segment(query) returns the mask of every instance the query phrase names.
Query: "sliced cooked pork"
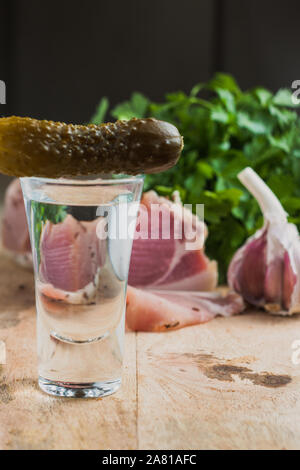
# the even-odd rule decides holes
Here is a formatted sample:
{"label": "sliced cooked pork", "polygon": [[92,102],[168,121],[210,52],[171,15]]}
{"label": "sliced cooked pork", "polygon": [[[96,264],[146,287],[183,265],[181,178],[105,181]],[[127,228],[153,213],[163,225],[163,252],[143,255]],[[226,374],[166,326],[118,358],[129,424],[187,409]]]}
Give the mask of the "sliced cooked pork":
{"label": "sliced cooked pork", "polygon": [[233,292],[223,294],[219,292],[204,292],[144,290],[128,286],[127,299],[126,322],[129,329],[137,331],[154,331],[156,332],[169,330],[206,322],[219,315],[224,316],[228,316],[241,313],[245,307],[241,296]]}
{"label": "sliced cooked pork", "polygon": [[5,193],[4,206],[4,213],[2,221],[2,241],[3,245],[6,249],[19,255],[26,255],[31,254],[30,240],[27,223],[22,191],[19,179],[14,179],[9,185]]}
{"label": "sliced cooked pork", "polygon": [[143,195],[132,252],[129,276],[129,284],[135,287],[175,290],[197,290],[206,291],[214,289],[217,283],[217,263],[208,259],[203,248],[207,232],[206,225],[187,209],[183,207],[179,201],[173,202],[163,197],[159,197],[154,191],[149,191]]}
{"label": "sliced cooked pork", "polygon": [[54,287],[63,291],[72,292],[76,292],[94,282],[99,269],[104,263],[103,254],[105,251],[100,248],[102,241],[97,236],[97,229],[98,219],[91,222],[81,222],[77,220],[71,215],[67,215],[63,222],[55,224],[48,221],[43,229],[40,245],[40,258],[41,256],[40,271],[41,279],[46,283],[50,283]]}

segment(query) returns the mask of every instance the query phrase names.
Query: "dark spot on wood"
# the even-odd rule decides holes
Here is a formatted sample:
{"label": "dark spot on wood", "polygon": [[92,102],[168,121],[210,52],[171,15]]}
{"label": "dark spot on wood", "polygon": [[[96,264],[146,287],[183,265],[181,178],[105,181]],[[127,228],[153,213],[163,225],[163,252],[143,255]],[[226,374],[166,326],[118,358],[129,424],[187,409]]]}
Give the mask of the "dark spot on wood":
{"label": "dark spot on wood", "polygon": [[253,370],[246,366],[237,364],[238,359],[229,359],[227,360],[221,359],[209,353],[171,353],[166,355],[165,358],[168,364],[175,365],[186,366],[189,363],[196,365],[203,374],[210,379],[227,382],[234,382],[234,376],[238,377],[242,380],[246,380],[250,381],[255,385],[271,388],[276,388],[284,386],[292,382],[292,377],[286,375],[276,374],[264,371],[260,372],[253,371]]}
{"label": "dark spot on wood", "polygon": [[4,382],[0,383],[0,402],[6,404],[13,400],[13,395],[12,397],[9,385]]}
{"label": "dark spot on wood", "polygon": [[[37,381],[34,380],[29,378],[16,379],[11,383],[7,383],[6,381],[6,377],[2,374],[0,385],[0,402],[4,404],[6,404],[14,400],[14,394],[16,390],[16,389],[20,388],[24,389],[24,387],[29,387],[33,388],[38,389]],[[0,376],[1,374],[3,369],[4,368],[0,367]]]}
{"label": "dark spot on wood", "polygon": [[195,311],[199,312],[201,310],[199,308],[193,307],[192,310]]}
{"label": "dark spot on wood", "polygon": [[286,385],[292,381],[291,377],[287,375],[278,375],[265,372],[260,373],[262,374],[257,374],[253,373],[251,379],[254,384],[274,388],[280,387]]}
{"label": "dark spot on wood", "polygon": [[214,360],[218,360],[217,359],[213,354],[205,353],[184,353],[184,356],[192,360],[192,361],[197,363],[200,367],[203,362],[206,364],[214,362]]}
{"label": "dark spot on wood", "polygon": [[17,287],[21,290],[24,290],[26,286],[23,284],[21,284]]}
{"label": "dark spot on wood", "polygon": [[257,373],[246,367],[226,364],[219,364],[208,367],[204,370],[204,374],[209,378],[216,379],[222,381],[226,381],[233,382],[234,379],[233,376],[236,375],[242,380],[250,380],[253,384],[270,388],[275,388],[287,385],[289,383],[293,380],[289,375],[282,375],[265,372]]}
{"label": "dark spot on wood", "polygon": [[205,371],[205,375],[209,378],[225,381],[230,381],[232,383],[233,379],[232,375],[238,375],[245,374],[251,372],[251,370],[245,367],[236,366],[224,364],[219,364],[221,365],[214,365],[210,367],[208,367]]}
{"label": "dark spot on wood", "polygon": [[29,378],[25,378],[21,379],[17,379],[15,380],[15,384],[22,387],[30,387],[39,390],[38,384],[37,381]]}

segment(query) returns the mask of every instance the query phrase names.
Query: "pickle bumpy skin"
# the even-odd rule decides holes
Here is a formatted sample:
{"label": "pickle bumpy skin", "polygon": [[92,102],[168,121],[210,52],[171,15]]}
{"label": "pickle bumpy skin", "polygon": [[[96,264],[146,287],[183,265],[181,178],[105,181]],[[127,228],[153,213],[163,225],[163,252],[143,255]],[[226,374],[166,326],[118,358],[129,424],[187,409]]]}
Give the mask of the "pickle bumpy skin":
{"label": "pickle bumpy skin", "polygon": [[134,119],[99,125],[75,125],[13,116],[0,119],[0,173],[21,177],[26,176],[33,176],[53,178],[99,175],[105,173],[124,173],[128,174],[151,173],[163,171],[175,165],[180,155],[183,145],[183,140],[176,127],[171,124],[151,118],[143,119]]}

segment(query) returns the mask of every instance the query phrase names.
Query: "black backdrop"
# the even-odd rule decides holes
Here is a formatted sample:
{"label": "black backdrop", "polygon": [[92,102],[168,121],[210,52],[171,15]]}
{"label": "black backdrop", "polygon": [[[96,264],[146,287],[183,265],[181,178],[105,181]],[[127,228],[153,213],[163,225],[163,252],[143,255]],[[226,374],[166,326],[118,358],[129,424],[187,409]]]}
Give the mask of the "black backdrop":
{"label": "black backdrop", "polygon": [[0,79],[5,80],[7,85],[7,105],[0,105],[0,115],[16,114],[65,121],[84,122],[88,120],[101,96],[108,96],[113,104],[128,97],[133,90],[140,90],[156,100],[161,99],[165,92],[181,89],[188,91],[195,82],[206,80],[217,70],[229,72],[235,75],[243,88],[260,84],[273,89],[290,85],[292,81],[300,77],[298,58],[300,0],[113,0],[53,0],[49,1],[33,0],[0,0]]}

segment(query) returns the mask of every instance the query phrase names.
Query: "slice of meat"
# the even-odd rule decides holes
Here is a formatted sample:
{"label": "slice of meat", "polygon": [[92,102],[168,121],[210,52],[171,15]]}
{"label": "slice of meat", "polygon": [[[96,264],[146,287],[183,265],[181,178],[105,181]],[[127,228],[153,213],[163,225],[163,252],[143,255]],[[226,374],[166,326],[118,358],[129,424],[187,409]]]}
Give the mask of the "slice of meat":
{"label": "slice of meat", "polygon": [[137,331],[153,331],[157,332],[181,328],[187,326],[206,322],[218,315],[227,316],[237,314],[243,311],[245,307],[241,296],[233,292],[223,294],[219,292],[197,292],[157,290],[144,290],[135,288],[128,286],[127,299],[126,322],[129,329]]}
{"label": "slice of meat", "polygon": [[99,221],[97,219],[92,222],[80,222],[71,215],[67,215],[63,222],[55,224],[48,221],[45,225],[42,233],[40,247],[41,262],[40,267],[40,275],[43,282],[51,284],[53,287],[70,292],[75,292],[93,282],[100,266],[104,264],[103,254],[105,250],[101,249],[100,244],[105,242],[97,237],[97,226]]}
{"label": "slice of meat", "polygon": [[16,253],[21,254],[31,253],[30,241],[27,223],[22,191],[19,179],[14,179],[9,185],[6,191],[4,201],[4,212],[2,222],[2,243],[5,248]]}
{"label": "slice of meat", "polygon": [[[138,226],[133,246],[129,276],[129,283],[134,286],[141,287],[157,287],[161,289],[200,290],[211,290],[217,285],[217,265],[215,261],[211,261],[205,256],[203,245],[207,232],[205,224],[200,221],[179,203],[175,203],[157,195],[154,191],[150,191],[143,196]],[[15,179],[10,185],[6,193],[5,200],[2,232],[3,246],[15,253],[20,253],[25,256],[31,257],[30,243],[24,206],[21,188],[19,180]],[[191,237],[193,237],[193,230],[197,235],[194,240],[198,249],[189,251],[185,245],[193,242],[193,238],[188,241],[189,229],[185,234],[183,222],[185,222],[185,228],[190,227]],[[170,239],[164,239],[163,235],[168,235],[168,229],[161,222],[170,220]],[[151,207],[153,207],[153,223],[151,223]],[[152,232],[153,237],[148,236]]]}
{"label": "slice of meat", "polygon": [[207,232],[206,225],[187,209],[182,206],[180,202],[172,202],[163,197],[159,197],[154,191],[149,191],[143,195],[132,252],[129,276],[129,284],[136,287],[141,287],[165,289],[198,290],[211,290],[217,286],[217,265],[215,261],[211,261],[206,257],[203,247]]}
{"label": "slice of meat", "polygon": [[93,281],[86,285],[82,288],[75,291],[67,291],[55,287],[51,284],[42,282],[37,279],[36,288],[38,292],[43,298],[48,300],[62,302],[67,303],[71,305],[88,305],[96,302],[97,290],[99,282],[99,273],[97,273]]}

